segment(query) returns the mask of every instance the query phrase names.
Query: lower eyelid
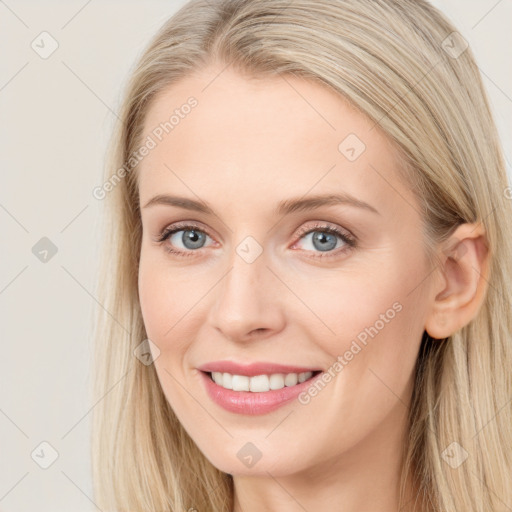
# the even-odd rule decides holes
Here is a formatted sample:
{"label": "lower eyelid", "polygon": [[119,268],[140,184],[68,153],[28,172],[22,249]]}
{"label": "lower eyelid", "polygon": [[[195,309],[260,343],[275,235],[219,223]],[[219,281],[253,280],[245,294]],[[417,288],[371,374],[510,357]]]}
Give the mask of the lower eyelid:
{"label": "lower eyelid", "polygon": [[[203,234],[214,243],[209,245],[214,245],[215,241],[208,233],[203,230],[197,229],[190,229],[180,228],[178,229],[172,230],[166,235],[164,240],[162,241],[169,241],[171,237],[177,233],[184,231],[194,231],[199,232]],[[185,252],[196,252],[207,247],[201,247],[201,248],[194,250],[188,249],[182,250],[184,249],[178,249],[178,251]]]}
{"label": "lower eyelid", "polygon": [[[183,226],[178,226],[165,230],[158,238],[158,242],[165,244],[165,250],[170,253],[178,255],[191,255],[216,244],[215,239],[208,234],[204,229],[198,226],[188,225]],[[326,232],[334,235],[343,242],[344,246],[335,249],[330,251],[317,251],[304,250],[305,252],[312,253],[315,257],[326,258],[338,255],[355,248],[355,240],[348,235],[340,231],[333,229],[325,229],[330,226],[320,226],[311,228],[304,232],[299,233],[297,239],[292,246],[293,247],[308,235],[315,232]],[[168,242],[171,236],[181,231],[194,231],[201,232],[213,241],[211,245],[206,247],[202,247],[198,249],[173,249]]]}
{"label": "lower eyelid", "polygon": [[[352,250],[355,249],[355,246],[343,240],[342,239],[343,245],[340,247],[338,247],[329,251],[318,251],[303,249],[292,249],[304,252],[310,254],[310,257],[315,258],[327,258],[339,256]],[[297,241],[292,247],[292,248],[296,246]]]}

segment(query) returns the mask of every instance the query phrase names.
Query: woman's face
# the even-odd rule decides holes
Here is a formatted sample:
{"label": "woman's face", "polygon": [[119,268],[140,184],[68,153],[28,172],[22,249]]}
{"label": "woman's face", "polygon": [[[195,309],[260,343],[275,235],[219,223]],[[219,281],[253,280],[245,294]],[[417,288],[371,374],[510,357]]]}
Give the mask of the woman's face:
{"label": "woman's face", "polygon": [[[139,277],[140,302],[148,337],[153,343],[154,364],[164,393],[184,428],[209,460],[226,473],[280,476],[333,464],[398,460],[411,391],[414,368],[430,302],[430,269],[422,245],[422,224],[416,199],[397,175],[398,155],[380,130],[333,91],[313,82],[290,76],[257,80],[245,78],[228,68],[210,67],[175,84],[158,96],[147,115],[143,139],[148,149],[140,165],[140,201],[143,231]],[[215,371],[216,384],[206,370]]]}

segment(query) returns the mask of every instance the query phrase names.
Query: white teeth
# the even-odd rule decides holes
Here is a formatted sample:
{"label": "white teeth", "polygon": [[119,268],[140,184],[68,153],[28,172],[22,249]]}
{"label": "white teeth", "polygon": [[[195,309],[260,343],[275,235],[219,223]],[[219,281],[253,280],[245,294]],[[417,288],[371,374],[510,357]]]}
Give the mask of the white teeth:
{"label": "white teeth", "polygon": [[250,377],[249,387],[251,392],[264,392],[270,390],[269,383],[269,377],[266,375],[261,375],[257,376]]}
{"label": "white teeth", "polygon": [[304,372],[298,374],[298,382],[301,383],[305,381],[312,376],[312,372]]}
{"label": "white teeth", "polygon": [[225,373],[221,375],[223,375],[222,386],[227,389],[233,389],[232,380],[233,376],[231,374]]}
{"label": "white teeth", "polygon": [[222,387],[236,391],[266,392],[272,390],[277,390],[304,382],[312,377],[313,372],[309,372],[282,374],[260,375],[251,377],[219,372],[212,372],[212,377],[215,383]]}
{"label": "white teeth", "polygon": [[270,377],[270,389],[273,390],[282,389],[285,385],[284,379],[284,375],[282,374],[272,374]]}
{"label": "white teeth", "polygon": [[286,387],[287,386],[288,387],[296,385],[298,381],[298,375],[294,373],[290,373],[292,374],[287,374],[284,381]]}
{"label": "white teeth", "polygon": [[[234,375],[232,377],[232,389],[235,391],[249,391],[250,378],[248,376]],[[223,381],[221,385],[223,386]]]}

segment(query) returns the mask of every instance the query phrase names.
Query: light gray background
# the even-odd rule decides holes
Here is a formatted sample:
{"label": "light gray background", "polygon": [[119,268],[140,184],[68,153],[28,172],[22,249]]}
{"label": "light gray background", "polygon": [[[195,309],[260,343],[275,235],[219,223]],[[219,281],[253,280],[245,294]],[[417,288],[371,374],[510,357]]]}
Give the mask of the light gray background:
{"label": "light gray background", "polygon": [[[94,309],[100,307],[93,295],[99,237],[100,202],[93,198],[92,189],[101,183],[101,171],[107,142],[119,104],[120,91],[135,60],[155,31],[185,1],[32,1],[0,0],[0,41],[3,54],[0,67],[1,151],[0,225],[1,229],[0,303],[1,354],[0,361],[0,508],[1,512],[99,511],[92,500],[89,452],[90,412],[94,406],[88,394],[91,381],[91,320]],[[490,95],[509,165],[512,160],[511,128],[512,120],[512,0],[440,0],[433,2],[449,16],[473,48]],[[43,440],[49,442],[60,456],[48,469],[41,469],[30,456]],[[30,46],[42,31],[48,31],[60,46],[48,59],[42,59]],[[46,264],[35,257],[31,248],[43,237],[49,237],[58,251]],[[49,456],[48,448],[36,449],[40,461]]]}

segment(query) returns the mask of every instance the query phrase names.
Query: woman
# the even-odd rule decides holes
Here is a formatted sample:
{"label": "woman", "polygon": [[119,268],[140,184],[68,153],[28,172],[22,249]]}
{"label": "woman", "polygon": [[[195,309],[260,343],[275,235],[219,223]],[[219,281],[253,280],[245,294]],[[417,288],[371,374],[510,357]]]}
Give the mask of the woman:
{"label": "woman", "polygon": [[96,504],[106,511],[216,511],[296,510],[489,512],[512,508],[511,440],[511,207],[500,144],[476,64],[466,42],[437,10],[425,1],[357,0],[197,0],[188,3],[164,25],[141,57],[128,86],[103,187],[95,194],[109,205],[100,298],[108,314],[98,317],[93,453]]}

